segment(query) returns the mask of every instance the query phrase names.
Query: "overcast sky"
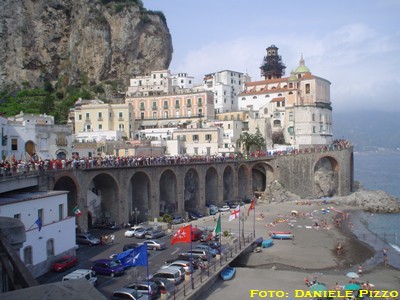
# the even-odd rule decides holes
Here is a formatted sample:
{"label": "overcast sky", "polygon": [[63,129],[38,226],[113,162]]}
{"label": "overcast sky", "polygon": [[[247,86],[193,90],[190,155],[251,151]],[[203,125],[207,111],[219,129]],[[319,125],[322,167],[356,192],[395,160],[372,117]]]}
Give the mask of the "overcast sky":
{"label": "overcast sky", "polygon": [[143,0],[144,5],[148,10],[162,11],[166,17],[172,37],[174,51],[172,62],[169,69],[172,73],[185,72],[194,77],[196,83],[201,82],[204,74],[228,69],[249,74],[254,82],[261,79],[259,68],[268,46],[273,44],[277,46],[283,61],[286,65],[286,77],[298,66],[302,53],[306,64],[314,75],[327,79],[331,82],[331,99],[334,111],[357,110],[367,110],[400,111],[400,0],[336,0],[332,1],[316,0],[297,1],[293,0],[280,1],[258,0]]}

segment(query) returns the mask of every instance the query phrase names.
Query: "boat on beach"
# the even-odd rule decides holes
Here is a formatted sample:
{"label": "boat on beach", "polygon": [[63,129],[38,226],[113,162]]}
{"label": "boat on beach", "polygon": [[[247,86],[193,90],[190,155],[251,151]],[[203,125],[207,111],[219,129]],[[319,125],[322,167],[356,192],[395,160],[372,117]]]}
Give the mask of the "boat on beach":
{"label": "boat on beach", "polygon": [[228,266],[221,271],[220,276],[224,281],[231,280],[234,276],[236,272],[236,268]]}
{"label": "boat on beach", "polygon": [[294,235],[295,234],[289,233],[275,233],[271,234],[271,236],[272,239],[277,239],[284,240],[293,239]]}
{"label": "boat on beach", "polygon": [[269,231],[269,235],[271,236],[273,234],[290,234],[293,232],[289,231]]}

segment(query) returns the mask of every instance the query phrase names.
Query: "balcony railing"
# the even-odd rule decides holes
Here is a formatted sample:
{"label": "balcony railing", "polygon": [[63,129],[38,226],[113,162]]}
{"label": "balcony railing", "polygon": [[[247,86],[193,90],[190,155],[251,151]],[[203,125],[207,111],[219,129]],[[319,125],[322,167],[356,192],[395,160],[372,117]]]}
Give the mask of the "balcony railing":
{"label": "balcony railing", "polygon": [[59,146],[67,146],[68,144],[66,139],[64,138],[59,138],[61,139],[56,139],[56,145]]}

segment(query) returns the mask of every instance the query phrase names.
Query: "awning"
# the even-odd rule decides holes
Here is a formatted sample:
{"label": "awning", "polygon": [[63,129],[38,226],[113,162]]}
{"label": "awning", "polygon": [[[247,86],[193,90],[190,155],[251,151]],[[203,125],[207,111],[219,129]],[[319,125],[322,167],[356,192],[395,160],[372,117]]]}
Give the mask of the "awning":
{"label": "awning", "polygon": [[156,126],[158,122],[159,121],[142,121],[141,124],[141,126],[147,127],[148,126]]}

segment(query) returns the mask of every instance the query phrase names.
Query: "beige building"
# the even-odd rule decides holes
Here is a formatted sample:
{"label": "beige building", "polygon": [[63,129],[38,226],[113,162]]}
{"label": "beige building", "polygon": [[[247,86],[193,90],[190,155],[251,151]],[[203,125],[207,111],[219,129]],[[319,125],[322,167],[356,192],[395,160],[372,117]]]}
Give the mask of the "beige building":
{"label": "beige building", "polygon": [[290,77],[284,77],[272,76],[271,79],[267,79],[262,81],[250,82],[245,83],[245,89],[239,96],[239,108],[243,110],[255,111],[255,118],[269,118],[273,133],[281,130],[284,135],[286,143],[290,144],[296,147],[306,147],[312,145],[324,145],[332,143],[332,108],[330,98],[330,81],[313,75],[305,64],[302,57],[299,66],[292,72]]}
{"label": "beige building", "polygon": [[131,104],[115,104],[105,103],[99,100],[86,100],[78,99],[72,112],[74,125],[74,139],[80,142],[114,140],[129,139],[133,137],[134,117],[133,108]]}
{"label": "beige building", "polygon": [[200,155],[217,155],[219,152],[219,148],[221,148],[223,139],[222,138],[223,130],[218,127],[211,127],[207,128],[202,128],[180,129],[173,131],[173,140],[179,141],[179,148],[177,154]]}

